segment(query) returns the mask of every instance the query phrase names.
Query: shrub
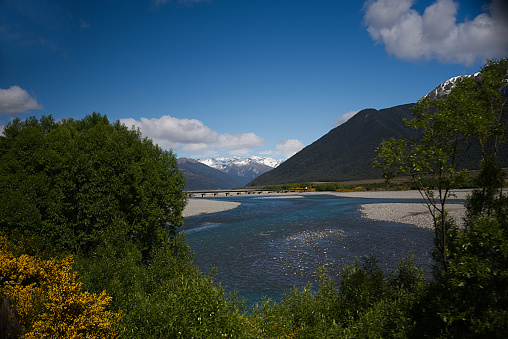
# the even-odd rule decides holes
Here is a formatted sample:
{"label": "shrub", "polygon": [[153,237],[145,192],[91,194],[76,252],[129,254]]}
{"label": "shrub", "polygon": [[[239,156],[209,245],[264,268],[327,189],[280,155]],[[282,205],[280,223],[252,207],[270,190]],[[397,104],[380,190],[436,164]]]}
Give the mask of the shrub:
{"label": "shrub", "polygon": [[121,315],[107,309],[111,299],[103,290],[99,295],[81,291],[82,284],[76,281],[77,273],[72,270],[73,260],[71,255],[60,260],[54,259],[42,259],[36,256],[24,254],[16,255],[22,250],[11,244],[4,237],[0,235],[0,297],[2,302],[4,329],[7,333],[3,333],[4,337],[39,338],[43,337],[58,338],[66,337],[79,338],[113,338],[118,337],[119,333],[117,326]]}

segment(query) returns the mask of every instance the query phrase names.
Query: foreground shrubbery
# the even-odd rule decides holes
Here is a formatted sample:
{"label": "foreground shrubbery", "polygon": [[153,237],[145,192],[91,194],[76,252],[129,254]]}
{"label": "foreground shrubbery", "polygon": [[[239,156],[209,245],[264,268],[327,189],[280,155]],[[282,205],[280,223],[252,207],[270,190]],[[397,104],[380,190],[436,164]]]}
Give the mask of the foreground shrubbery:
{"label": "foreground shrubbery", "polygon": [[8,242],[4,236],[0,236],[0,296],[1,300],[0,323],[0,337],[5,338],[15,338],[19,336],[25,338],[77,338],[81,337],[94,338],[117,338],[120,332],[118,326],[121,314],[107,310],[112,298],[103,291],[95,295],[82,290],[82,284],[76,280],[77,274],[72,269],[73,260],[70,255],[61,260],[53,259],[43,259],[35,255],[26,254],[33,251],[26,244],[16,245]]}
{"label": "foreground shrubbery", "polygon": [[140,251],[133,246],[128,245],[123,247],[112,244],[98,248],[95,254],[78,262],[78,271],[83,272],[82,281],[92,292],[106,288],[113,298],[113,306],[122,310],[123,337],[132,338],[197,338],[244,337],[248,336],[246,321],[241,312],[241,305],[234,296],[227,296],[222,288],[214,282],[212,276],[204,276],[192,262],[192,256],[183,236],[179,235],[163,242],[153,253],[150,265],[143,263]]}
{"label": "foreground shrubbery", "polygon": [[266,302],[254,310],[252,321],[261,331],[266,338],[292,337],[299,338],[312,338],[405,337],[409,337],[414,329],[414,322],[411,317],[414,306],[424,292],[425,284],[421,270],[416,269],[411,258],[400,263],[399,269],[388,276],[384,275],[373,256],[368,256],[362,261],[356,261],[352,266],[345,266],[341,278],[335,282],[322,271],[318,290],[314,294],[309,287],[299,290],[295,289],[287,293],[280,303]]}

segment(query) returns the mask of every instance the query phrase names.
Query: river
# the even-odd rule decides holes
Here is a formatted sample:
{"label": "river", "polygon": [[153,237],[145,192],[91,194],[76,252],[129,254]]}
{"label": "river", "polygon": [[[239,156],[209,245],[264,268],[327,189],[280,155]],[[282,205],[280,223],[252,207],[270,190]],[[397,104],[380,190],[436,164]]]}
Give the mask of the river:
{"label": "river", "polygon": [[246,299],[248,305],[261,301],[264,296],[277,301],[294,286],[303,287],[309,282],[315,284],[316,270],[323,265],[333,277],[340,275],[342,264],[351,264],[355,259],[373,253],[377,256],[381,268],[387,272],[395,270],[399,261],[411,252],[414,256],[416,265],[423,268],[429,278],[432,264],[433,231],[404,224],[370,220],[362,218],[359,209],[360,204],[387,202],[417,202],[421,201],[401,200],[348,198],[326,195],[308,195],[308,196],[276,198],[258,197],[239,197],[217,198],[217,200],[236,201],[241,203],[240,207],[224,212],[187,217],[182,229],[194,254],[194,261],[203,272],[208,273],[213,266],[217,271],[216,281],[222,284],[226,291],[236,291]]}

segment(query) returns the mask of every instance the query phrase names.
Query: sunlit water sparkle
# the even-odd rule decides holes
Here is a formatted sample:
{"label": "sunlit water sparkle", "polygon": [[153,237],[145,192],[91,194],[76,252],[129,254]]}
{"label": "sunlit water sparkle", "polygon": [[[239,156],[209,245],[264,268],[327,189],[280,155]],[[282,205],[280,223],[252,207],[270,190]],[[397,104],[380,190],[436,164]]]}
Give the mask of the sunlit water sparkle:
{"label": "sunlit water sparkle", "polygon": [[331,275],[339,274],[342,266],[371,253],[376,254],[381,268],[388,272],[395,270],[399,261],[412,252],[417,266],[422,267],[429,277],[432,263],[430,252],[432,248],[433,231],[409,225],[390,222],[375,221],[362,218],[358,208],[364,203],[397,202],[420,202],[404,200],[343,198],[329,195],[309,195],[298,199],[242,197],[214,198],[220,200],[241,202],[240,206],[232,210],[211,214],[206,214],[185,218],[185,224],[182,229],[194,254],[194,261],[205,274],[213,267],[217,270],[216,280],[228,291],[237,291],[250,304],[261,301],[264,296],[277,300],[294,286],[303,287],[309,282],[315,284],[316,270],[324,265]]}

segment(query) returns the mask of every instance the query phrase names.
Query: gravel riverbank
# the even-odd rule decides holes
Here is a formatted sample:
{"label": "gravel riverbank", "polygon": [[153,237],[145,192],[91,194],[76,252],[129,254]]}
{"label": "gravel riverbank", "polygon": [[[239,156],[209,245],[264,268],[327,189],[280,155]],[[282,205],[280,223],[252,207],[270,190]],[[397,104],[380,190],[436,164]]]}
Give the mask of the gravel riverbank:
{"label": "gravel riverbank", "polygon": [[[374,220],[389,221],[410,224],[420,227],[432,228],[432,218],[426,206],[422,203],[378,203],[374,204],[362,204],[360,208],[363,217]],[[354,192],[315,192],[276,194],[264,195],[263,197],[271,198],[280,197],[292,197],[313,194],[329,194],[337,196],[356,198],[397,199],[421,199],[421,194],[417,191],[358,191]],[[215,213],[235,208],[239,206],[239,202],[220,201],[211,199],[198,199],[194,198],[189,200],[183,212],[183,217],[187,217],[202,214],[211,213]],[[451,215],[460,224],[465,213],[465,210],[462,204],[452,204],[453,200],[460,199],[465,199],[471,190],[456,190],[448,205],[448,210]]]}
{"label": "gravel riverbank", "polygon": [[183,217],[188,217],[201,214],[215,213],[233,209],[239,206],[240,204],[239,202],[235,202],[221,201],[206,199],[189,199],[188,203],[185,208],[182,214]]}

